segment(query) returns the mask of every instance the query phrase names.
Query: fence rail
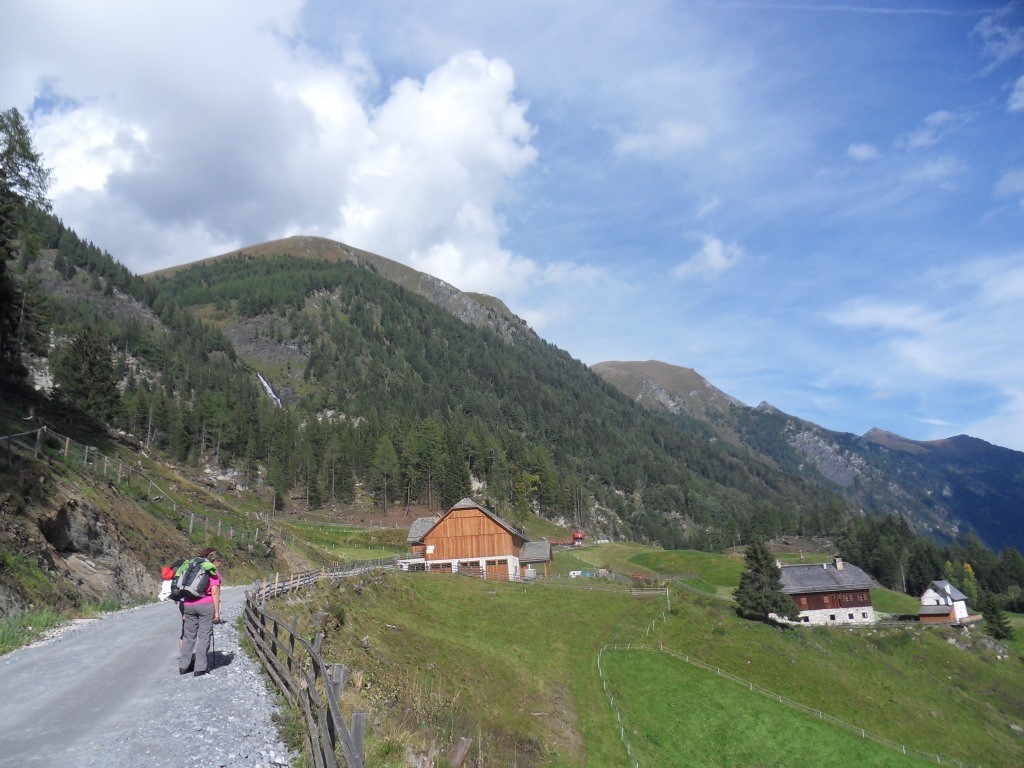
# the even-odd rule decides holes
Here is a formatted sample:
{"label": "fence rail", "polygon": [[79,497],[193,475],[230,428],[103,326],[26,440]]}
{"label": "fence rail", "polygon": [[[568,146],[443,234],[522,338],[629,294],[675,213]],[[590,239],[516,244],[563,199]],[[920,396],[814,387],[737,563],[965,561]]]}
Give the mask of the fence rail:
{"label": "fence rail", "polygon": [[267,600],[304,589],[323,579],[337,579],[377,570],[394,570],[397,561],[394,557],[330,567],[258,580],[246,594],[244,621],[246,632],[261,662],[290,704],[302,712],[306,727],[307,741],[315,768],[339,768],[338,755],[340,751],[345,768],[365,768],[364,744],[365,728],[365,713],[353,712],[351,726],[346,723],[340,708],[339,699],[347,678],[347,670],[344,665],[325,662],[321,654],[324,632],[317,632],[313,643],[309,643],[297,631],[278,616],[271,615],[266,608]]}

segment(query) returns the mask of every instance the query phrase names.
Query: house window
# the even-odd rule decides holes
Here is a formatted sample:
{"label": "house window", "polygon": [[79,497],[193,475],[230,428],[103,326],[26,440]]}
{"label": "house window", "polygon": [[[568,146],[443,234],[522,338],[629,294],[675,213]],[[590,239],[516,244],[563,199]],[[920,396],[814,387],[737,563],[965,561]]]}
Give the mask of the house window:
{"label": "house window", "polygon": [[866,619],[868,618],[868,614],[866,612],[862,612],[862,618]]}
{"label": "house window", "polygon": [[854,615],[853,613],[849,613],[848,616],[848,620],[852,620],[854,619]]}
{"label": "house window", "polygon": [[799,607],[802,609],[806,609],[808,604],[807,599],[806,597],[799,597]]}
{"label": "house window", "polygon": [[836,618],[835,614],[830,614],[829,619],[831,621],[835,621],[836,619]]}

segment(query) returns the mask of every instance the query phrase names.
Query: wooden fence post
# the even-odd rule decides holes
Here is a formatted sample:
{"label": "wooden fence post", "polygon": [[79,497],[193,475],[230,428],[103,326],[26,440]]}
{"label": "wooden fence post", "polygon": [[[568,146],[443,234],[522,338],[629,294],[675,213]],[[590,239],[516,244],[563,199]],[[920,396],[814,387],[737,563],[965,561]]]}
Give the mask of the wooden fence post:
{"label": "wooden fence post", "polygon": [[351,735],[355,753],[359,761],[359,765],[363,767],[365,758],[364,753],[364,742],[366,723],[366,717],[365,712],[358,711],[352,713],[351,726]]}
{"label": "wooden fence post", "polygon": [[189,529],[189,534],[193,533],[193,526],[195,517],[195,513],[193,511],[191,514],[190,512]]}
{"label": "wooden fence post", "polygon": [[65,440],[64,457],[66,459],[68,455],[70,447],[70,438],[66,436]]}
{"label": "wooden fence post", "polygon": [[449,765],[453,768],[461,768],[467,756],[473,740],[466,737],[460,737],[456,744],[449,753],[448,760]]}
{"label": "wooden fence post", "polygon": [[348,672],[347,667],[343,664],[338,663],[329,665],[329,683],[333,691],[336,698],[340,698],[344,690],[347,679]]}

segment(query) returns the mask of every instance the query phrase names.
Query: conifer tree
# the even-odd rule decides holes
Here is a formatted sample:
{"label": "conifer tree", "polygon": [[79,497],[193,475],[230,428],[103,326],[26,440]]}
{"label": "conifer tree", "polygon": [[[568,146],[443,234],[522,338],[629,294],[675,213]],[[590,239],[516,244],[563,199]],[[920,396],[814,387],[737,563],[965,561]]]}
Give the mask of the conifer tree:
{"label": "conifer tree", "polygon": [[746,572],[741,575],[739,586],[734,592],[734,596],[742,612],[747,615],[757,617],[763,620],[771,613],[795,620],[798,616],[799,612],[793,600],[782,591],[781,572],[766,544],[760,540],[754,540],[748,545],[745,556]]}
{"label": "conifer tree", "polygon": [[54,363],[54,376],[61,398],[105,422],[111,422],[120,411],[120,397],[118,389],[118,378],[107,339],[93,326],[88,325],[74,338],[62,354],[57,357]]}
{"label": "conifer tree", "polygon": [[49,202],[46,196],[50,182],[50,171],[42,166],[40,156],[34,148],[29,130],[19,111],[12,108],[0,113],[0,370],[7,376],[22,378],[26,372],[20,360],[22,343],[26,336],[20,329],[25,317],[25,296],[8,268],[8,263],[16,254],[16,241],[18,230],[31,206],[48,210]]}
{"label": "conifer tree", "polygon": [[392,442],[386,434],[378,443],[373,459],[371,470],[371,480],[373,492],[381,496],[382,507],[386,510],[390,500],[394,498],[397,492],[400,467],[397,453]]}
{"label": "conifer tree", "polygon": [[1016,636],[1008,618],[997,600],[990,593],[982,596],[982,608],[985,633],[996,640],[1012,640]]}

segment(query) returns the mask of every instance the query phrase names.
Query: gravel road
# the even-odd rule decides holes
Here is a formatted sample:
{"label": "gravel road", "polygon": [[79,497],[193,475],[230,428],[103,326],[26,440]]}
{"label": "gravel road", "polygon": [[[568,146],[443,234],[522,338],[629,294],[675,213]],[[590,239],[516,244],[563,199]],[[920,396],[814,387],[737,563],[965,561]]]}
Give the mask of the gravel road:
{"label": "gravel road", "polygon": [[290,765],[296,758],[280,740],[273,716],[278,708],[258,665],[241,650],[234,622],[244,603],[244,587],[229,587],[222,590],[222,623],[216,627],[210,674],[200,677],[178,675],[177,652],[180,616],[174,603],[157,603],[104,615],[97,619],[73,623],[45,640],[0,658],[0,768],[21,767],[89,768],[214,766],[271,768]]}

